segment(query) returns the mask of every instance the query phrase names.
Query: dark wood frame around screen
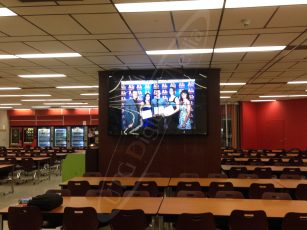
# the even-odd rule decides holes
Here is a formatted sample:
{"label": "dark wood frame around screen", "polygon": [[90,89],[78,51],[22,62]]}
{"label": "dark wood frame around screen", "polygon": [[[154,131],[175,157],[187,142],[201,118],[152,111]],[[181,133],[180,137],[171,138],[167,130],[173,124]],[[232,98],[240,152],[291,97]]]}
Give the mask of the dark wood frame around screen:
{"label": "dark wood frame around screen", "polygon": [[170,71],[183,73],[181,69],[171,69],[169,70],[162,70],[108,71],[103,71],[99,72],[99,107],[100,119],[99,131],[100,135],[99,146],[99,169],[103,175],[110,176],[141,176],[147,173],[158,173],[162,176],[167,177],[175,177],[182,173],[197,173],[201,176],[206,176],[208,173],[220,171],[220,122],[219,81],[220,69],[188,69],[183,71],[189,73],[196,71],[206,73],[208,80],[208,135],[174,136],[153,136],[149,137],[123,136],[108,136],[108,76],[116,74],[148,74],[159,74],[159,71]]}

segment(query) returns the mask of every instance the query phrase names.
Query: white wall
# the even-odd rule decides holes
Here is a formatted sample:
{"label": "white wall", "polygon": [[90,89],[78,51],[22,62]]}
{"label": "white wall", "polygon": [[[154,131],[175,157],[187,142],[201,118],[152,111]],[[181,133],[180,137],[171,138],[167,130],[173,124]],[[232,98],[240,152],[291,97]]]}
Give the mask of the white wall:
{"label": "white wall", "polygon": [[9,122],[7,112],[7,110],[0,110],[0,146],[10,147],[9,146],[9,131],[10,127],[9,126]]}

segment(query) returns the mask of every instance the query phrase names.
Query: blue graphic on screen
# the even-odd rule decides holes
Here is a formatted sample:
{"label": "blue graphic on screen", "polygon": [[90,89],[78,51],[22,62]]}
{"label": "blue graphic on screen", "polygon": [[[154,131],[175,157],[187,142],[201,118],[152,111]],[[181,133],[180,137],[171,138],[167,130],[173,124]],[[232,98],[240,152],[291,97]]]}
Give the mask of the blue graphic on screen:
{"label": "blue graphic on screen", "polygon": [[147,127],[155,127],[161,130],[171,131],[175,132],[179,130],[190,130],[194,129],[195,84],[195,79],[174,79],[170,80],[143,80],[121,81],[121,98],[122,124],[122,130],[124,134],[134,134]]}

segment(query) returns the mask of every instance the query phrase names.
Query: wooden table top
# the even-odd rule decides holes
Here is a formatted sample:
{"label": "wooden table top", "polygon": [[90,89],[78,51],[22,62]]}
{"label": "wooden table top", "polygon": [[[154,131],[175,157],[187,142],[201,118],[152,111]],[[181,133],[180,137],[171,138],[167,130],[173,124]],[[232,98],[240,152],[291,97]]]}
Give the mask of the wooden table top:
{"label": "wooden table top", "polygon": [[15,165],[11,164],[2,164],[1,166],[0,164],[0,169],[4,169],[13,167]]}
{"label": "wooden table top", "polygon": [[199,213],[210,212],[217,216],[229,216],[233,210],[264,210],[267,216],[273,218],[283,218],[287,212],[296,212],[307,213],[307,201],[289,200],[278,200],[246,199],[236,199],[214,198],[190,198],[170,197],[166,197],[163,201],[158,214],[163,215],[177,215],[183,213]]}
{"label": "wooden table top", "polygon": [[[268,183],[272,183],[275,187],[276,188],[284,188],[281,184],[279,179],[249,179],[231,178],[171,178],[169,185],[170,186],[177,186],[178,182],[182,181],[185,182],[199,182],[202,187],[209,187],[210,183],[213,182],[230,182],[232,183],[234,187],[243,188],[249,188],[252,183],[264,183],[264,184]],[[307,179],[306,182],[307,184]]]}
{"label": "wooden table top", "polygon": [[[31,158],[35,161],[42,161],[50,159],[50,157],[28,157],[26,158]],[[16,157],[17,162],[18,161],[21,161],[23,157]],[[0,161],[4,161],[6,159],[4,157],[0,157]]]}
{"label": "wooden table top", "polygon": [[[171,178],[162,178],[144,177],[75,177],[69,180],[72,181],[80,181],[85,180],[89,182],[91,184],[89,185],[98,186],[101,180],[102,181],[110,181],[115,180],[120,181],[123,186],[134,186],[135,182],[140,181],[154,181],[157,183],[158,187],[168,187],[170,179]],[[67,185],[67,182],[64,182],[60,184],[60,186],[64,186]]]}
{"label": "wooden table top", "polygon": [[[64,213],[65,207],[92,207],[96,209],[97,213],[111,213],[113,209],[119,209],[126,210],[139,209],[143,210],[145,214],[153,215],[157,214],[162,201],[163,201],[163,197],[63,197],[63,204],[59,207],[50,211],[49,213],[60,213],[58,214]],[[6,214],[8,211],[8,207],[0,210],[0,214]]]}
{"label": "wooden table top", "polygon": [[[236,157],[238,158],[234,158],[234,161],[242,162],[246,162],[250,159],[254,159],[256,158],[242,157]],[[261,162],[267,162],[272,158],[259,158]],[[286,163],[289,162],[290,158],[278,158],[280,159],[284,162]],[[307,159],[302,159],[302,160],[305,164],[307,161]],[[221,158],[224,159],[228,159],[226,158]]]}
{"label": "wooden table top", "polygon": [[301,168],[299,169],[303,172],[307,172],[307,166],[280,166],[268,165],[264,166],[250,165],[221,165],[221,168],[224,170],[230,170],[231,167],[246,167],[248,171],[252,171],[257,167],[269,167],[273,170],[271,171],[283,171],[284,168]]}

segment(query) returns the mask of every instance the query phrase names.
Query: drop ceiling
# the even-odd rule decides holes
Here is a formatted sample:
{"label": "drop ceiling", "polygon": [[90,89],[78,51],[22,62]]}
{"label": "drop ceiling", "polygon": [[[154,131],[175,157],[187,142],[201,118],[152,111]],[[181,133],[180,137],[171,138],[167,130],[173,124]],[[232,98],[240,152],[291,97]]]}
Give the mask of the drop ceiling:
{"label": "drop ceiling", "polygon": [[[244,46],[267,46],[271,45],[282,46],[292,46],[307,45],[307,5],[291,6],[227,9],[169,12],[135,13],[118,13],[113,2],[106,0],[54,1],[23,3],[17,0],[0,0],[0,5],[8,8],[19,15],[14,17],[0,17],[0,54],[79,52],[83,57],[73,58],[24,59],[0,60],[0,86],[18,86],[24,89],[17,91],[1,91],[0,94],[29,94],[46,93],[51,94],[53,98],[69,98],[79,102],[87,102],[91,105],[97,105],[97,96],[80,96],[81,93],[88,93],[97,92],[97,89],[81,89],[61,90],[53,87],[65,85],[98,85],[98,71],[113,69],[125,69],[180,68],[221,68],[221,82],[247,82],[245,86],[223,86],[220,90],[238,90],[230,99],[222,100],[226,102],[233,102],[257,99],[260,95],[305,94],[307,85],[287,85],[286,81],[301,80],[307,80],[307,50],[288,50],[272,52],[221,54],[155,56],[147,56],[144,50],[157,49],[216,48],[221,47]],[[57,73],[66,74],[67,78],[47,79],[20,79],[17,74],[46,74]],[[20,98],[0,98],[0,103],[20,103]],[[33,105],[43,105],[38,102],[23,102],[22,107],[29,107]],[[250,25],[244,26],[242,22],[245,18],[250,20]],[[133,2],[130,0],[116,0],[115,3]]]}

